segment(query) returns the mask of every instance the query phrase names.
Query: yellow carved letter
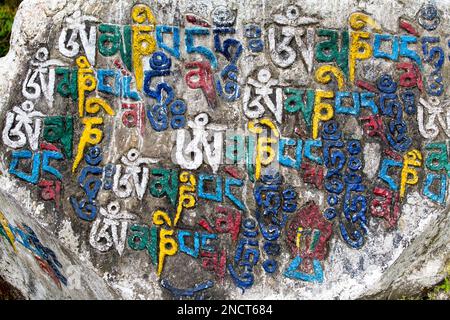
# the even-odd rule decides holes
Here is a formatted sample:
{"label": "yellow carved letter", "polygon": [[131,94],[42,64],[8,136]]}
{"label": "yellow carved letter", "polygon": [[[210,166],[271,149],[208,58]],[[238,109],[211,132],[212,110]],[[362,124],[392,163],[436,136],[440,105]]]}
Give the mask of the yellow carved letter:
{"label": "yellow carved letter", "polygon": [[103,118],[99,117],[94,117],[92,118],[82,118],[82,122],[85,126],[85,127],[81,136],[77,151],[77,154],[73,163],[72,172],[75,172],[84,155],[84,150],[87,144],[95,145],[101,142],[103,135],[102,130],[97,128],[93,128],[94,125],[98,125],[103,124]]}
{"label": "yellow carved letter", "polygon": [[414,185],[418,183],[418,174],[416,169],[408,166],[419,167],[422,165],[422,156],[421,152],[416,149],[414,149],[405,154],[404,157],[403,167],[401,173],[400,197],[403,198],[405,194],[407,184]]}
{"label": "yellow carved letter", "polygon": [[325,66],[322,66],[316,71],[315,76],[316,80],[318,83],[327,84],[331,82],[332,78],[331,79],[331,74],[333,74],[337,82],[339,91],[343,90],[345,82],[344,81],[344,76],[341,70],[337,67],[328,65],[323,65]]}
{"label": "yellow carved letter", "polygon": [[[255,177],[256,181],[260,178],[262,165],[267,166],[272,163],[276,156],[276,151],[272,148],[271,144],[277,142],[277,139],[272,138],[272,132],[274,133],[275,137],[279,138],[279,132],[276,126],[271,120],[267,118],[262,118],[264,119],[250,121],[248,125],[249,131],[253,133],[258,134],[256,150]],[[262,126],[265,126],[269,129],[266,136],[262,137],[263,130]],[[263,156],[267,156],[264,158]]]}

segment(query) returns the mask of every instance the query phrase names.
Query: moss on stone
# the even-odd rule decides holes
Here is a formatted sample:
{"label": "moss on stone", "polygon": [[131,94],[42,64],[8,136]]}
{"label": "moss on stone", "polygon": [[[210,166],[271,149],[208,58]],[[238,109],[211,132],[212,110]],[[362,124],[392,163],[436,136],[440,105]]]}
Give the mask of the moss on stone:
{"label": "moss on stone", "polygon": [[10,284],[6,281],[0,276],[0,300],[23,300],[25,299],[21,292],[16,288]]}

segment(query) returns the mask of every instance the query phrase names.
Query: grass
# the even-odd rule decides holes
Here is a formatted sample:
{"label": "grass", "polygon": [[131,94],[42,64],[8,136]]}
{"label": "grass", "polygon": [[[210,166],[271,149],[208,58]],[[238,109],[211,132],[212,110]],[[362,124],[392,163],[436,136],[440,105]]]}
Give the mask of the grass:
{"label": "grass", "polygon": [[12,26],[14,18],[17,8],[21,1],[6,1],[5,4],[0,5],[0,57],[5,55],[8,53],[9,49],[11,33]]}
{"label": "grass", "polygon": [[427,294],[427,298],[430,300],[450,300],[450,276],[448,275],[441,284],[438,285],[434,287],[432,291]]}
{"label": "grass", "polygon": [[413,296],[404,296],[399,300],[450,300],[450,262],[446,268],[446,276],[443,281],[437,284],[432,288],[428,290],[421,295]]}
{"label": "grass", "polygon": [[[10,44],[11,31],[14,18],[17,8],[22,0],[5,0],[4,4],[0,5],[0,57],[4,56],[8,53]],[[418,300],[422,299],[427,300],[439,300],[443,299],[450,300],[450,270],[449,273],[442,283],[437,285],[423,296],[411,297],[402,297],[401,300]],[[0,277],[0,299],[8,298],[12,291],[8,290],[4,287],[4,281]],[[16,297],[14,293],[13,298]]]}

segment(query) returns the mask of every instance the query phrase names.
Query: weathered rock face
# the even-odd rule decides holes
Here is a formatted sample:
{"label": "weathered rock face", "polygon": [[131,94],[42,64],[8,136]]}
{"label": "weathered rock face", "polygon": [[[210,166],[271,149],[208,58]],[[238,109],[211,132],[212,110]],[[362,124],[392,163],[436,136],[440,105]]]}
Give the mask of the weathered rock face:
{"label": "weathered rock face", "polygon": [[156,1],[151,3],[126,0],[106,1],[24,0],[14,23],[11,52],[0,60],[1,175],[0,180],[0,276],[28,298],[168,299],[172,298],[315,299],[395,298],[417,293],[443,279],[449,256],[448,174],[449,169],[447,142],[450,132],[448,96],[448,39],[450,2],[428,3],[417,1],[325,1],[318,6],[316,1]]}

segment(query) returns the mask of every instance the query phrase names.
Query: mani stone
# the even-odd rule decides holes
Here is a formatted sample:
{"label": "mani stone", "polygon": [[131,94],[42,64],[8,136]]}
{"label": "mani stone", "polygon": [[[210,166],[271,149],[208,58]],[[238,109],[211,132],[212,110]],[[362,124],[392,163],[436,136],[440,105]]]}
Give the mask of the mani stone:
{"label": "mani stone", "polygon": [[[392,299],[420,295],[444,279],[449,271],[448,154],[448,59],[449,1],[327,1],[303,0],[293,1],[245,0],[114,1],[23,0],[15,18],[9,53],[0,59],[0,173],[0,279],[18,298],[38,299]],[[344,185],[340,193],[332,174],[343,157],[345,161],[336,178]],[[367,120],[378,129],[379,135],[368,133]],[[240,145],[236,158],[230,144]],[[382,109],[382,95],[388,97]]]}

